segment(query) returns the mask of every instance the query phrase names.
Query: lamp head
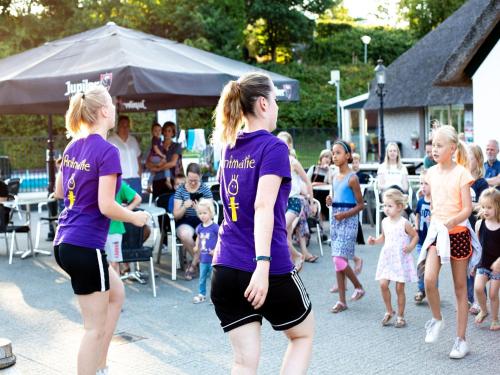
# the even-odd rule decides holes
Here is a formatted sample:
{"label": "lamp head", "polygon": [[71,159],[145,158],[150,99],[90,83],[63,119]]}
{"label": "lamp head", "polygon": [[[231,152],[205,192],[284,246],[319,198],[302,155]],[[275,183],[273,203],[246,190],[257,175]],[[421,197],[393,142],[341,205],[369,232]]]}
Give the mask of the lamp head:
{"label": "lamp head", "polygon": [[367,35],[365,35],[361,37],[361,42],[362,40],[363,44],[368,45],[371,41],[371,37]]}
{"label": "lamp head", "polygon": [[386,81],[386,68],[383,64],[383,60],[381,59],[380,59],[376,62],[378,63],[375,69],[375,75],[377,83],[377,85],[381,86],[385,85]]}

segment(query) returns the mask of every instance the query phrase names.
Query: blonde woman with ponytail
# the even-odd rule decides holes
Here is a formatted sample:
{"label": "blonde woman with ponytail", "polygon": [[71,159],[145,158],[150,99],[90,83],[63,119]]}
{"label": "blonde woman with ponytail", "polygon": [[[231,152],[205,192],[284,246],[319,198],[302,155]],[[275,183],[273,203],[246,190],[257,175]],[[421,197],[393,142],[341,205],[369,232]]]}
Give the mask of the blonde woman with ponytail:
{"label": "blonde woman with ponytail", "polygon": [[307,372],[311,354],[314,325],[311,303],[303,284],[291,261],[288,251],[285,214],[291,185],[291,174],[287,145],[271,133],[276,127],[278,109],[274,85],[267,75],[255,72],[243,75],[236,81],[231,81],[224,87],[215,114],[214,142],[221,142],[224,146],[223,156],[219,173],[224,214],[214,255],[211,297],[223,330],[229,334],[234,356],[231,373],[244,374],[257,374],[260,355],[260,332],[263,317],[269,321],[273,329],[284,332],[290,342],[282,364],[281,372],[303,374]]}
{"label": "blonde woman with ponytail", "polygon": [[59,218],[59,223],[54,242],[54,255],[59,266],[69,274],[74,292],[77,296],[84,322],[84,335],[81,341],[78,355],[77,370],[78,375],[108,374],[106,364],[109,345],[120,314],[124,298],[124,289],[120,279],[112,267],[108,266],[104,249],[111,219],[121,221],[129,222],[137,226],[143,226],[149,221],[149,215],[144,212],[132,212],[116,203],[115,196],[120,187],[121,173],[119,153],[116,147],[106,141],[107,132],[115,126],[115,109],[108,91],[102,86],[97,86],[72,96],[66,116],[66,127],[69,136],[73,138],[64,151],[60,170],[56,182],[55,198],[64,199],[65,207]]}
{"label": "blonde woman with ponytail", "polygon": [[432,149],[433,157],[437,164],[428,170],[425,179],[429,184],[432,198],[431,211],[431,222],[418,260],[420,272],[425,261],[425,271],[424,280],[426,293],[432,314],[432,319],[427,322],[425,343],[436,343],[440,332],[444,326],[444,322],[441,312],[439,292],[437,288],[437,282],[442,264],[451,263],[457,309],[457,315],[456,338],[449,356],[455,359],[464,358],[469,353],[469,346],[466,340],[466,333],[468,314],[467,287],[467,276],[479,260],[476,249],[471,246],[477,238],[468,220],[472,210],[470,187],[474,180],[467,168],[467,154],[465,148],[458,138],[457,131],[451,126],[443,126],[435,130],[433,137]]}

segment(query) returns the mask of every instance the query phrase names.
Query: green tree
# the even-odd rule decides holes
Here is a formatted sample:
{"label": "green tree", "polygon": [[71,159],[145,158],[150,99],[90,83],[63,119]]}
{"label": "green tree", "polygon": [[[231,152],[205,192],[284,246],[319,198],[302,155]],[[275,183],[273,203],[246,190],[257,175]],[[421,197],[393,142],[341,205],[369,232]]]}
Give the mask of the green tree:
{"label": "green tree", "polygon": [[399,4],[399,10],[401,17],[409,22],[410,29],[414,31],[419,39],[436,27],[460,7],[467,0],[401,0]]}
{"label": "green tree", "polygon": [[276,0],[272,1],[264,0],[247,0],[248,25],[255,25],[260,22],[263,36],[261,45],[263,52],[270,54],[272,61],[276,61],[278,47],[290,48],[293,43],[302,43],[311,41],[314,29],[314,19],[308,18],[321,14],[333,4],[334,0]]}

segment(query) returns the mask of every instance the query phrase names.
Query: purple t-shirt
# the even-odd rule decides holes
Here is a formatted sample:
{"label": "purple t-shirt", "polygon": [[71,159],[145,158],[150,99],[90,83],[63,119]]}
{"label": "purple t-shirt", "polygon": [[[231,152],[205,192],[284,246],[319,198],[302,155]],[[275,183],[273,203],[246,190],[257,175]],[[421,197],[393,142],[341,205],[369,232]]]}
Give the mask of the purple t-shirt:
{"label": "purple t-shirt", "polygon": [[65,208],[59,216],[59,222],[54,244],[66,243],[74,245],[96,249],[104,249],[109,227],[111,221],[100,212],[98,204],[98,193],[99,177],[114,174],[118,174],[116,190],[118,192],[121,184],[121,172],[119,152],[117,148],[97,134],[92,134],[87,137],[71,142],[67,147],[64,153],[61,168]]}
{"label": "purple t-shirt", "polygon": [[213,223],[206,227],[202,225],[204,224],[199,224],[196,229],[196,233],[198,238],[197,242],[198,242],[200,254],[200,259],[201,263],[212,263],[213,257],[210,252],[214,250],[217,242],[219,227],[217,223]]}
{"label": "purple t-shirt", "polygon": [[288,250],[285,214],[289,194],[291,187],[291,176],[288,149],[285,143],[267,131],[260,130],[255,132],[239,134],[234,148],[226,148],[220,171],[220,190],[223,207],[224,220],[219,231],[219,237],[214,256],[213,264],[225,266],[250,272],[254,272],[256,265],[254,259],[256,255],[254,239],[254,206],[259,178],[265,175],[275,175],[283,177],[274,208],[274,226],[272,236],[270,274],[284,274],[290,272],[293,268]]}

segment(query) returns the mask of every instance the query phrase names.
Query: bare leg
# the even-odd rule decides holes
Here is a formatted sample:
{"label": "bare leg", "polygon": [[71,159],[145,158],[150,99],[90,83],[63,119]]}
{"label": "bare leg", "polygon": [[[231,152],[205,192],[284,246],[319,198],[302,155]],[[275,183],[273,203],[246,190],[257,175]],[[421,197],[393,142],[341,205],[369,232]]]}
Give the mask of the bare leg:
{"label": "bare leg", "polygon": [[397,302],[398,304],[398,316],[400,317],[404,317],[405,309],[406,296],[405,295],[405,283],[397,282],[396,283]]}
{"label": "bare leg", "polygon": [[498,321],[499,317],[498,315],[499,313],[499,296],[500,284],[500,280],[491,280],[490,283],[489,293],[490,299],[490,305],[492,317],[492,320],[497,321]]}
{"label": "bare leg", "polygon": [[343,271],[338,271],[336,272],[337,280],[338,287],[339,301],[345,305],[346,305],[346,285],[345,270]]}
{"label": "bare leg", "polygon": [[463,260],[455,260],[451,259],[451,264],[457,307],[457,336],[464,340],[467,326],[468,310],[467,287],[467,271],[468,263],[467,259]]}
{"label": "bare leg", "polygon": [[345,270],[344,269],[345,274],[353,284],[356,289],[363,289],[362,285],[351,267],[348,264]]}
{"label": "bare leg", "polygon": [[312,311],[305,320],[297,326],[285,331],[285,333],[289,340],[289,343],[284,357],[280,374],[292,375],[293,374],[306,374],[311,357],[314,332],[314,317]]}
{"label": "bare leg", "polygon": [[261,327],[259,322],[252,322],[230,331],[229,336],[233,351],[233,362],[231,374],[236,375],[252,375],[257,374],[257,370],[260,356],[260,335]]}
{"label": "bare leg", "polygon": [[293,245],[292,236],[295,225],[294,225],[298,216],[294,213],[290,211],[287,211],[285,216],[286,220],[287,230],[287,241],[290,255],[293,263],[295,264],[298,259],[302,259],[302,256],[300,252],[296,250],[296,249]]}
{"label": "bare leg", "polygon": [[485,287],[488,280],[488,278],[486,275],[476,274],[474,287],[475,291],[476,299],[480,307],[482,312],[485,313],[487,312],[487,299],[485,291]]}
{"label": "bare leg", "polygon": [[391,297],[391,293],[389,288],[390,282],[391,281],[383,279],[379,281],[381,292],[386,309],[386,313],[392,314],[393,312]]}
{"label": "bare leg", "polygon": [[184,248],[190,254],[193,259],[193,266],[196,266],[198,263],[195,251],[194,252],[195,243],[193,238],[194,230],[191,226],[186,224],[181,224],[177,229],[177,235],[181,241]]}
{"label": "bare leg", "polygon": [[438,288],[437,284],[439,273],[441,267],[440,260],[437,254],[436,247],[432,245],[428,250],[426,261],[424,279],[426,294],[432,314],[434,319],[442,320],[441,310],[440,305],[440,297]]}
{"label": "bare leg", "polygon": [[109,301],[109,291],[104,292],[97,292],[87,295],[78,295],[78,300],[81,310],[84,322],[84,335],[81,341],[78,356],[78,375],[95,375],[98,367],[98,362],[100,358],[103,346]]}
{"label": "bare leg", "polygon": [[109,302],[105,330],[105,334],[103,340],[103,348],[100,356],[98,369],[106,367],[107,357],[108,352],[111,340],[115,330],[121,311],[125,297],[125,293],[123,284],[117,273],[110,267],[109,272],[110,287],[109,294]]}

